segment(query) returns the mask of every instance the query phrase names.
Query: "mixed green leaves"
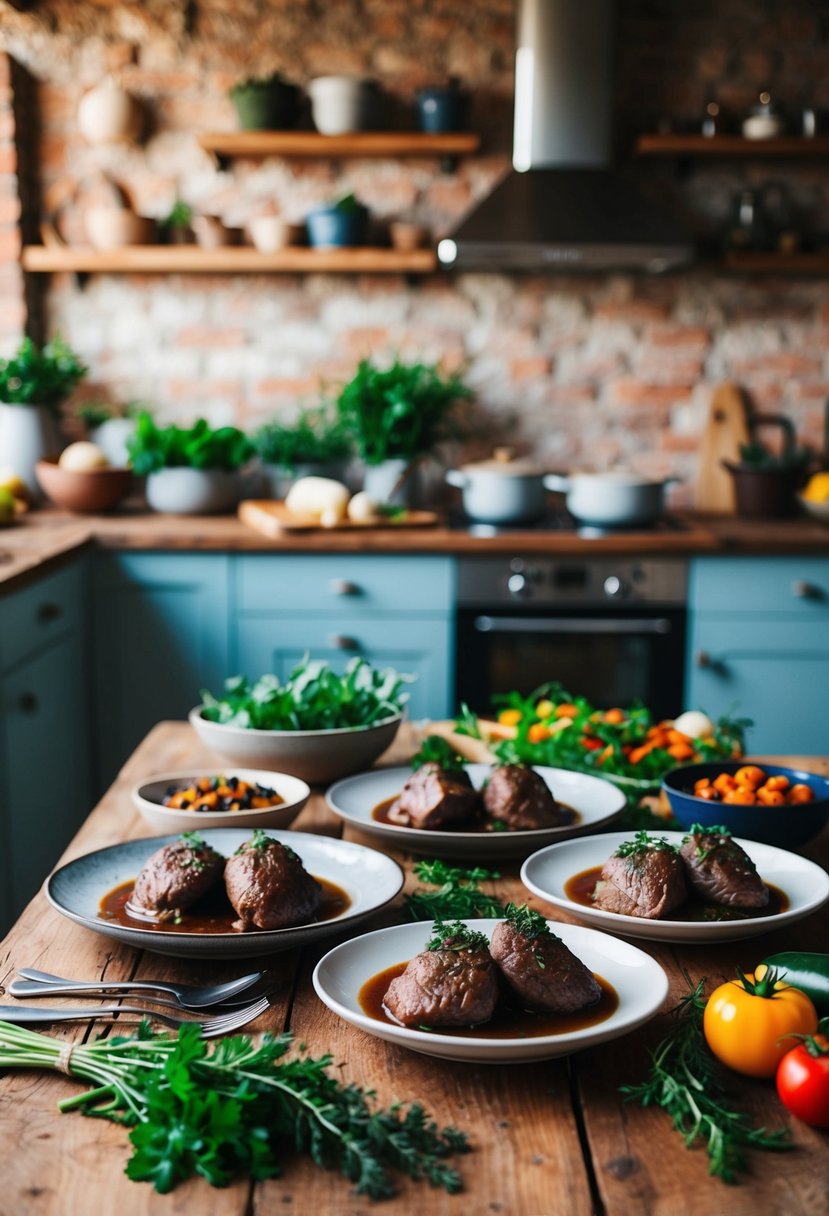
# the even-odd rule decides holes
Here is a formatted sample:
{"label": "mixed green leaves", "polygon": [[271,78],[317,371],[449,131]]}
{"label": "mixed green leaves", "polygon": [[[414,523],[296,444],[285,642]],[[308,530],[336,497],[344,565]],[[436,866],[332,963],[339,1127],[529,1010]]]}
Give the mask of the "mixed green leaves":
{"label": "mixed green leaves", "polygon": [[471,391],[457,375],[442,376],[437,366],[423,363],[406,364],[397,359],[389,367],[379,368],[367,358],[360,362],[353,378],[342,390],[338,399],[338,410],[343,423],[353,436],[358,455],[366,464],[374,465],[393,458],[412,460],[430,452],[440,443],[459,434],[454,418],[456,408],[462,400],[471,397]]}
{"label": "mixed green leaves", "polygon": [[[465,1135],[453,1128],[440,1129],[418,1104],[377,1109],[371,1093],[330,1076],[331,1056],[283,1058],[291,1043],[290,1035],[264,1035],[258,1044],[246,1035],[228,1036],[209,1048],[196,1026],[182,1027],[176,1037],[153,1033],[144,1022],[136,1036],[100,1038],[73,1047],[71,1073],[92,1083],[92,1089],[59,1103],[61,1111],[81,1110],[85,1114],[129,1126],[133,1153],[125,1169],[130,1179],[150,1182],[158,1192],[168,1192],[179,1182],[198,1175],[214,1186],[224,1186],[242,1172],[260,1180],[280,1174],[283,1159],[295,1152],[308,1154],[317,1165],[338,1170],[355,1185],[356,1192],[378,1200],[396,1193],[396,1172],[427,1181],[452,1193],[463,1189],[459,1173],[446,1159],[468,1150]],[[60,1061],[63,1041],[0,1021],[0,1067],[55,1068]]]}
{"label": "mixed green leaves", "polygon": [[399,674],[392,669],[376,670],[362,657],[351,658],[341,676],[322,660],[311,660],[307,655],[283,683],[276,675],[266,674],[252,684],[242,674],[226,680],[224,697],[216,698],[208,691],[202,690],[202,717],[209,721],[250,729],[301,730],[332,729],[367,726],[400,713],[407,699],[404,687],[413,677]]}
{"label": "mixed green leaves", "polygon": [[323,406],[316,409],[303,410],[292,424],[272,422],[261,427],[254,436],[254,443],[257,451],[263,461],[293,471],[298,465],[312,463],[329,463],[347,459],[353,453],[351,440],[341,420],[329,407]]}
{"label": "mixed green leaves", "polygon": [[412,921],[427,920],[449,921],[484,917],[501,917],[504,913],[504,905],[494,896],[482,890],[478,883],[500,879],[500,873],[479,867],[465,869],[448,865],[440,860],[422,860],[415,863],[414,872],[418,879],[436,888],[432,891],[420,888],[404,897],[404,908]]}
{"label": "mixed green leaves", "polygon": [[23,340],[15,353],[8,358],[0,360],[0,403],[25,405],[42,405],[54,409],[69,395],[86,374],[87,369],[77,354],[62,339],[55,339],[40,348],[28,337]]}
{"label": "mixed green leaves", "polygon": [[127,443],[132,469],[141,477],[165,468],[178,467],[232,471],[244,464],[254,453],[253,443],[241,430],[230,426],[212,429],[205,419],[200,419],[191,427],[183,428],[173,425],[166,427],[157,426],[150,414],[145,411],[138,415],[135,431]]}
{"label": "mixed green leaves", "polygon": [[442,769],[449,772],[463,770],[465,762],[464,758],[455,752],[447,740],[440,736],[434,735],[427,735],[423,740],[419,749],[412,758],[411,763],[412,768],[416,770],[426,764],[436,764]]}
{"label": "mixed green leaves", "polygon": [[705,1145],[709,1159],[709,1173],[728,1183],[736,1183],[738,1174],[746,1169],[746,1151],[752,1148],[779,1151],[792,1148],[788,1128],[771,1131],[754,1125],[749,1114],[735,1108],[728,1095],[719,1066],[706,1045],[703,1029],[703,1015],[705,1007],[704,984],[703,979],[683,997],[673,1011],[674,1023],[669,1033],[652,1054],[650,1071],[646,1080],[638,1085],[624,1085],[621,1090],[628,1100],[636,1100],[644,1106],[656,1105],[668,1112],[689,1149],[701,1140]]}

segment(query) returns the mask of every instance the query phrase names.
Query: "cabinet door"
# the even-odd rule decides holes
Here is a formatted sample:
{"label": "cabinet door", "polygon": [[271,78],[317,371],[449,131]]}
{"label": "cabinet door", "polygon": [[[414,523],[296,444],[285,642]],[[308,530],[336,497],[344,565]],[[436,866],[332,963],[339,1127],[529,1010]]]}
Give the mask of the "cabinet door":
{"label": "cabinet door", "polygon": [[401,673],[414,674],[417,678],[409,688],[408,711],[412,718],[442,718],[451,715],[453,640],[450,620],[396,617],[340,617],[324,620],[301,617],[275,616],[268,619],[260,617],[244,618],[239,621],[238,647],[239,669],[253,679],[269,671],[284,679],[308,651],[313,658],[326,660],[339,671],[352,656],[361,655],[376,667],[392,667]]}
{"label": "cabinet door", "polygon": [[198,701],[201,688],[219,689],[228,672],[228,615],[230,558],[223,554],[100,554],[95,568],[94,633],[96,667],[97,773],[99,791],[105,789],[142,738],[160,719],[182,719]]}
{"label": "cabinet door", "polygon": [[763,753],[826,754],[829,737],[829,628],[823,623],[782,618],[737,620],[733,617],[697,616],[692,625],[687,705],[700,708],[715,717],[725,713],[753,719],[754,725],[746,737],[750,751]]}
{"label": "cabinet door", "polygon": [[36,891],[90,810],[88,735],[87,677],[83,647],[75,634],[39,652],[4,678],[2,687],[5,806],[5,831],[7,835],[11,913],[16,916]]}

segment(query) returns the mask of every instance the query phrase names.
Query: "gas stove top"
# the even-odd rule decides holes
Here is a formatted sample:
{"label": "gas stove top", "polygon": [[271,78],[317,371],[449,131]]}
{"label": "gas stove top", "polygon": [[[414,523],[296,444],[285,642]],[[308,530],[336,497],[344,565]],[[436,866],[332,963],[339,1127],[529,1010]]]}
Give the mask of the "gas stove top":
{"label": "gas stove top", "polygon": [[549,512],[534,522],[513,522],[501,524],[482,523],[471,519],[459,510],[449,512],[448,525],[452,530],[463,531],[472,536],[485,537],[506,536],[519,533],[545,534],[549,533],[570,534],[587,539],[639,534],[650,535],[673,535],[691,531],[691,525],[683,519],[667,514],[648,524],[637,524],[614,526],[583,525],[564,509]]}

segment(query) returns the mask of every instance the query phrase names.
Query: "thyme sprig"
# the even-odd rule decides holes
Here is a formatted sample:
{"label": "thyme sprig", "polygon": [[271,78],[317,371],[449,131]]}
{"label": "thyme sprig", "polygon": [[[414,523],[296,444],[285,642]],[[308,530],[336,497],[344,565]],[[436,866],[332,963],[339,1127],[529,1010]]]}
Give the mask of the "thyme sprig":
{"label": "thyme sprig", "polygon": [[636,1100],[644,1106],[657,1105],[668,1112],[689,1149],[701,1139],[705,1144],[709,1160],[709,1173],[730,1184],[738,1182],[737,1175],[746,1169],[746,1153],[750,1148],[781,1152],[792,1147],[789,1130],[785,1128],[770,1131],[763,1127],[755,1127],[748,1114],[734,1107],[725,1087],[719,1067],[706,1045],[703,1030],[703,1014],[706,1004],[703,979],[673,1008],[674,1025],[652,1054],[648,1078],[638,1085],[625,1085],[620,1088],[627,1100]]}
{"label": "thyme sprig", "polygon": [[501,917],[504,913],[504,905],[495,897],[481,890],[479,882],[500,879],[500,873],[479,867],[468,869],[450,866],[440,860],[421,860],[414,865],[414,873],[420,880],[437,888],[434,892],[419,888],[404,898],[404,906],[410,920],[459,920],[483,917]]}
{"label": "thyme sprig", "polygon": [[427,951],[463,951],[488,949],[489,941],[485,934],[471,929],[460,921],[448,922],[436,920],[433,926],[432,935],[427,945]]}
{"label": "thyme sprig", "polygon": [[[291,1035],[264,1035],[259,1043],[244,1035],[229,1036],[208,1047],[196,1025],[183,1026],[176,1036],[152,1032],[145,1021],[136,1035],[100,1038],[73,1047],[69,1067],[71,1074],[92,1083],[92,1089],[58,1103],[62,1112],[74,1110],[128,1126],[133,1152],[125,1170],[131,1179],[151,1182],[158,1192],[168,1192],[180,1181],[198,1174],[214,1186],[225,1186],[242,1170],[259,1180],[280,1174],[282,1157],[293,1151],[306,1153],[320,1166],[337,1169],[354,1184],[356,1192],[378,1200],[396,1193],[395,1170],[453,1193],[463,1189],[459,1173],[446,1159],[469,1149],[464,1134],[451,1127],[440,1129],[417,1103],[377,1109],[371,1092],[330,1076],[331,1055],[282,1059],[290,1046]],[[64,1041],[0,1021],[0,1068],[55,1068],[63,1063]]]}

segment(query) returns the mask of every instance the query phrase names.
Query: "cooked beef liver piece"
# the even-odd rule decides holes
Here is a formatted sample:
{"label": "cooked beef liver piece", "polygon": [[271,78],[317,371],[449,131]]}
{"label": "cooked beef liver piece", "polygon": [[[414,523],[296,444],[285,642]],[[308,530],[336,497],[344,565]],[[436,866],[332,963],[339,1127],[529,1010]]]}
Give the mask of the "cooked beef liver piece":
{"label": "cooked beef liver piece", "polygon": [[758,874],[754,864],[742,848],[727,834],[712,830],[693,833],[680,848],[680,855],[686,867],[686,875],[692,887],[705,899],[721,905],[743,908],[764,908],[769,902],[769,890]]}
{"label": "cooked beef liver piece", "polygon": [[245,932],[253,929],[272,930],[306,923],[313,918],[321,903],[322,887],[305,869],[300,859],[292,850],[258,831],[227,862],[225,868],[225,884],[228,896],[238,916],[233,927]]}
{"label": "cooked beef liver piece", "polygon": [[549,931],[531,939],[509,921],[502,921],[494,929],[490,950],[508,986],[519,998],[525,1008],[561,1013],[574,1012],[596,1003],[601,995],[601,990],[592,973],[569,949],[562,941]]}
{"label": "cooked beef liver piece", "polygon": [[142,911],[160,914],[189,908],[207,893],[220,878],[225,864],[225,859],[197,837],[182,838],[157,850],[149,859],[137,877],[129,903]]}
{"label": "cooked beef liver piece", "polygon": [[446,770],[434,763],[427,763],[418,768],[406,782],[400,795],[388,812],[389,818],[401,823],[417,828],[435,830],[473,820],[481,814],[480,794],[475,791],[465,770]]}
{"label": "cooked beef liver piece", "polygon": [[555,800],[549,788],[540,775],[530,767],[509,764],[494,768],[484,791],[483,798],[484,812],[488,819],[501,822],[510,830],[527,830],[558,826],[566,822],[567,818]]}
{"label": "cooked beef liver piece", "polygon": [[487,948],[427,950],[415,956],[408,964],[404,972],[392,981],[384,997],[384,1005],[396,1020],[407,1027],[427,1026],[431,1028],[450,1027],[472,1027],[489,1021],[494,1013],[499,993],[498,971]]}
{"label": "cooked beef liver piece", "polygon": [[652,845],[642,845],[625,856],[612,855],[604,865],[594,891],[594,903],[604,910],[643,918],[658,919],[666,916],[686,899],[688,894],[683,863],[675,850]]}

